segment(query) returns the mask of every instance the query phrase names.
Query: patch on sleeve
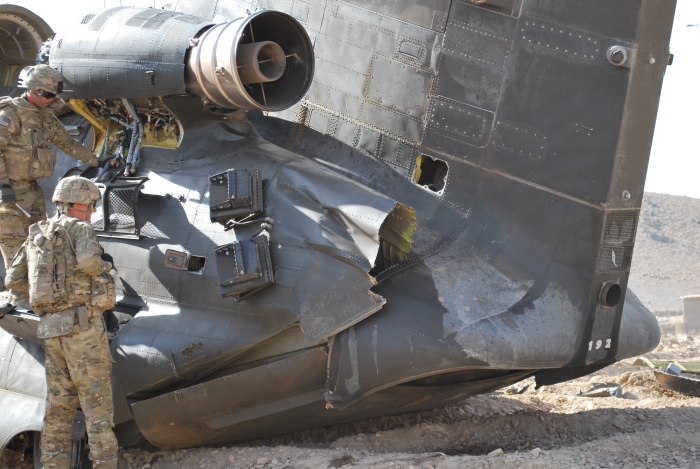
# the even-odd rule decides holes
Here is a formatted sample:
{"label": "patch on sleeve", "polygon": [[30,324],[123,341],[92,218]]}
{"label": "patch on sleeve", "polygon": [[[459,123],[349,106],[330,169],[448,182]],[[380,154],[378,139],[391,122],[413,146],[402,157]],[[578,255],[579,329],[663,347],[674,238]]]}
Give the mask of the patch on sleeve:
{"label": "patch on sleeve", "polygon": [[0,116],[0,125],[7,127],[11,122],[11,121],[8,117],[4,116]]}

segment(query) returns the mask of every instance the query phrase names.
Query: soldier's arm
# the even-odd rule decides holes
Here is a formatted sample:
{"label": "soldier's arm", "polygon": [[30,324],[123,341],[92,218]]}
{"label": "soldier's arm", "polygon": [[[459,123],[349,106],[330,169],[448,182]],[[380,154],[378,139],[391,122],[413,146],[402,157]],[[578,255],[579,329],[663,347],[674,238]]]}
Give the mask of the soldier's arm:
{"label": "soldier's arm", "polygon": [[98,160],[93,154],[70,136],[61,122],[51,113],[51,128],[53,135],[50,142],[66,154],[84,163],[89,164],[94,167],[98,165]]}
{"label": "soldier's arm", "polygon": [[10,184],[9,176],[6,169],[4,151],[6,146],[13,137],[19,132],[20,124],[19,118],[13,108],[8,106],[0,110],[0,184]]}
{"label": "soldier's arm", "polygon": [[10,267],[7,272],[6,279],[6,286],[10,289],[20,291],[28,291],[28,273],[26,249],[26,244],[25,242],[15,256]]}
{"label": "soldier's arm", "polygon": [[107,272],[111,269],[112,264],[102,260],[101,255],[103,251],[92,228],[87,221],[73,225],[72,233],[75,246],[77,262],[77,268],[89,275],[94,276]]}

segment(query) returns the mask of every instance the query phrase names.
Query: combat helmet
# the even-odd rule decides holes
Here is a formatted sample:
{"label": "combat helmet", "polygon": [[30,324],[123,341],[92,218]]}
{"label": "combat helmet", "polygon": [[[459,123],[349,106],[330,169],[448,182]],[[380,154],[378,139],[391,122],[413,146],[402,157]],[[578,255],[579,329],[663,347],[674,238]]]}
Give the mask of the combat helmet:
{"label": "combat helmet", "polygon": [[24,80],[24,84],[29,90],[36,91],[42,90],[55,95],[61,93],[63,90],[64,78],[57,70],[47,65],[42,64],[30,67],[29,68]]}
{"label": "combat helmet", "polygon": [[70,204],[75,203],[87,205],[93,205],[102,198],[99,190],[93,182],[85,178],[77,176],[70,176],[59,181],[52,196],[52,201],[56,204]]}

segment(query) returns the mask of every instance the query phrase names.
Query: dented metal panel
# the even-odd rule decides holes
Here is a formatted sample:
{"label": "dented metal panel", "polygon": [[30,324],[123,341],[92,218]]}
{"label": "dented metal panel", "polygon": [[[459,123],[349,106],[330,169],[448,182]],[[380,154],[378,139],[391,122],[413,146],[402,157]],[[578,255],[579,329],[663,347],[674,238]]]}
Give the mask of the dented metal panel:
{"label": "dented metal panel", "polygon": [[14,436],[24,431],[41,431],[43,424],[46,390],[45,374],[43,365],[44,359],[43,347],[35,343],[14,337],[0,327],[0,406],[3,416],[0,420],[0,452]]}

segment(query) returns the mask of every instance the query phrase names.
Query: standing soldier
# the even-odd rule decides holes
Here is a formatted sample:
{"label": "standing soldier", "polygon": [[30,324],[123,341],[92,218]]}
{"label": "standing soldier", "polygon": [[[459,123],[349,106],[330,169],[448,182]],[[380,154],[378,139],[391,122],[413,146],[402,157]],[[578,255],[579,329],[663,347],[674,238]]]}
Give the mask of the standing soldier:
{"label": "standing soldier", "polygon": [[35,180],[49,177],[53,174],[56,157],[55,150],[48,147],[49,141],[68,155],[92,166],[98,166],[98,161],[92,153],[70,137],[64,127],[48,108],[63,89],[63,77],[59,72],[47,65],[38,65],[31,68],[25,81],[28,91],[18,98],[0,97],[0,250],[7,270],[17,251],[26,238],[28,226],[47,217],[43,192]]}
{"label": "standing soldier", "polygon": [[111,378],[111,357],[102,314],[104,310],[113,307],[116,299],[114,279],[109,272],[114,266],[111,256],[103,253],[89,220],[101,195],[95,184],[85,178],[73,176],[58,181],[52,200],[57,206],[57,216],[48,221],[41,221],[30,226],[28,239],[20,248],[7,273],[7,286],[14,290],[27,292],[32,309],[41,316],[37,337],[45,339],[47,398],[42,440],[42,462],[44,469],[68,469],[70,464],[71,434],[72,424],[77,408],[81,408],[86,418],[90,450],[95,469],[117,469],[117,442],[113,432],[113,404]]}

